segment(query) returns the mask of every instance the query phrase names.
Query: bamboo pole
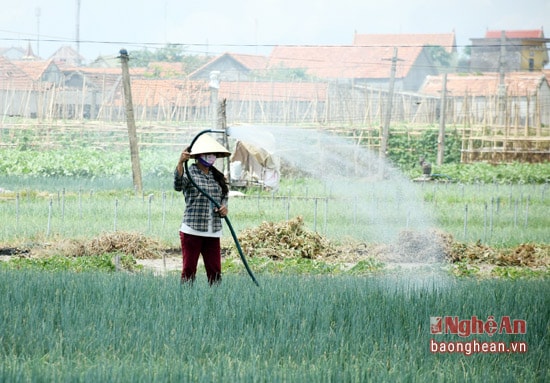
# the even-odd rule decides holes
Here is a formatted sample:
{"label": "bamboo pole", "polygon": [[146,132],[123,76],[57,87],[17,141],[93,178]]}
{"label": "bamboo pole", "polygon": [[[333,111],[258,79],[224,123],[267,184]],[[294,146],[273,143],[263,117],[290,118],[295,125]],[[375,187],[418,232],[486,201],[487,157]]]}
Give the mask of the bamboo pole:
{"label": "bamboo pole", "polygon": [[51,90],[50,101],[48,111],[48,118],[51,119],[53,118],[54,108],[55,106],[56,90],[57,89],[55,85],[51,88]]}
{"label": "bamboo pole", "polygon": [[[82,89],[82,93],[80,109],[80,119],[83,119],[84,117],[84,108],[86,101],[86,92],[87,88],[86,81],[86,76],[84,76],[83,84]],[[76,112],[75,115],[76,117]]]}
{"label": "bamboo pole", "polygon": [[369,94],[369,90],[367,89],[364,94],[364,111],[365,111],[363,115],[363,125],[368,126],[370,126],[370,113],[371,107]]}
{"label": "bamboo pole", "polygon": [[[32,95],[34,92],[32,88],[31,87],[27,93],[26,97],[25,108],[20,114],[26,117],[30,117],[30,112],[29,107]],[[24,114],[27,113],[29,114]],[[21,104],[23,104],[22,102]]]}
{"label": "bamboo pole", "polygon": [[536,92],[535,95],[535,108],[534,115],[535,119],[534,120],[534,124],[536,128],[536,136],[539,137],[541,136],[541,115],[540,98],[540,94],[540,93],[538,88]]}
{"label": "bamboo pole", "polygon": [[531,107],[530,96],[529,94],[526,94],[526,112],[524,129],[523,136],[526,137],[529,135],[530,111]]}

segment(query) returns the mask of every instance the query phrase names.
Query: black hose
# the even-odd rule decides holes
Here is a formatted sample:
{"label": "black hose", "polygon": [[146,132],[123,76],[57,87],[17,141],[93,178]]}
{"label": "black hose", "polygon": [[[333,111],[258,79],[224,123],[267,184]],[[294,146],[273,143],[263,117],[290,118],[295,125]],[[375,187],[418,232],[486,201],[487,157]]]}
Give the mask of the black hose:
{"label": "black hose", "polygon": [[[240,257],[249,275],[255,284],[259,287],[259,284],[251,270],[246,259],[244,255],[236,234],[229,219],[227,215],[223,217],[226,223],[230,230],[231,234],[233,238]],[[184,164],[186,172],[190,181],[193,185],[195,187],[215,205],[218,210],[221,206],[220,203],[213,199],[209,194],[196,184],[188,170],[187,160]],[[188,149],[189,153],[191,153],[191,150],[194,144],[201,135],[207,133],[212,132],[211,128],[200,132],[195,136],[190,145]]]}

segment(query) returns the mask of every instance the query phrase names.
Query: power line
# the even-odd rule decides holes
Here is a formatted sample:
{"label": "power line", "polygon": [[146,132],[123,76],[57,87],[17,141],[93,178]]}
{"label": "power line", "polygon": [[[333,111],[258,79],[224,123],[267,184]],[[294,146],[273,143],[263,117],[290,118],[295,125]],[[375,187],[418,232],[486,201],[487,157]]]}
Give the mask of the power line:
{"label": "power line", "polygon": [[[253,48],[258,47],[263,48],[286,47],[321,48],[321,47],[334,48],[338,47],[347,48],[395,48],[396,44],[390,44],[386,45],[382,44],[309,44],[271,44],[217,43],[172,42],[173,43],[161,42],[126,41],[106,40],[77,40],[70,38],[43,35],[39,37],[41,41],[52,42],[74,43],[97,44],[107,44],[112,45],[116,44],[160,47],[168,45],[181,46],[206,47],[213,46],[231,48],[241,47],[244,48]],[[449,45],[419,44],[409,44],[397,45],[398,48],[407,48],[434,47],[439,46],[445,48],[465,48],[469,47],[500,48],[502,43],[496,43],[494,44],[485,44],[481,45],[467,44],[462,45],[458,44]],[[0,41],[36,41],[38,35],[31,33],[23,33],[0,29],[0,32],[9,33],[31,37],[20,38],[0,37]],[[531,46],[526,44],[521,46]]]}

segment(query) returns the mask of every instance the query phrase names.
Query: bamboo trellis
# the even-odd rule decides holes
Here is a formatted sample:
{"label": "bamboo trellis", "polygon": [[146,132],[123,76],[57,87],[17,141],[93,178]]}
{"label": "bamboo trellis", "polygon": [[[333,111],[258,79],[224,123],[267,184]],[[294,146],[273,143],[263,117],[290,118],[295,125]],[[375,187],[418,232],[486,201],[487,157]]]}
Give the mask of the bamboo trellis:
{"label": "bamboo trellis", "polygon": [[[445,121],[448,127],[462,130],[463,142],[462,162],[483,161],[550,161],[550,100],[547,96],[527,94],[507,97],[505,101],[506,108],[503,113],[499,108],[498,96],[478,97],[468,95],[447,98]],[[262,99],[251,93],[241,94],[238,100],[226,100],[227,119],[233,123],[242,123],[316,125],[329,129],[351,129],[358,142],[376,146],[378,141],[373,134],[379,127],[386,107],[389,102],[386,90],[329,84],[325,97],[315,97],[309,100],[297,99],[289,86],[282,98]],[[104,81],[99,90],[84,81],[82,88],[61,88],[53,85],[49,89],[18,91],[9,87],[0,91],[0,111],[4,117],[12,115],[37,120],[53,120],[95,121],[100,124],[123,123],[125,118],[124,104],[121,99],[120,82],[116,81],[111,89]],[[208,124],[211,120],[210,106],[205,100],[210,99],[207,88],[192,89],[184,87],[173,99],[158,96],[149,88],[143,102],[134,106],[136,114],[142,123],[195,124]],[[440,98],[396,92],[392,100],[392,127],[426,125],[436,127],[439,123]]]}

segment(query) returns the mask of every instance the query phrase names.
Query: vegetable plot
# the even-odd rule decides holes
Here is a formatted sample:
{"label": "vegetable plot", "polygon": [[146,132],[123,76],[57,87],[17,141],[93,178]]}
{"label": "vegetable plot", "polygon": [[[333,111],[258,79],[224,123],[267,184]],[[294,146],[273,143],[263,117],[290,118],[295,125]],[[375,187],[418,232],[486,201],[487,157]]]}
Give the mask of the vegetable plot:
{"label": "vegetable plot", "polygon": [[[505,282],[496,280],[486,281],[459,280],[443,275],[401,275],[376,277],[300,276],[262,277],[261,288],[252,287],[247,276],[228,276],[220,287],[211,288],[201,279],[192,288],[180,286],[178,279],[147,275],[19,271],[0,271],[0,359],[0,381],[109,381],[130,382],[209,381],[375,382],[446,381],[451,382],[548,381],[547,358],[550,351],[547,339],[547,322],[550,304],[550,280]],[[473,315],[484,321],[493,316],[498,322],[504,317],[525,321],[527,330],[525,334],[483,333],[463,337],[451,333],[435,335],[431,332],[431,317],[451,316],[469,320]],[[528,347],[526,352],[460,353],[435,353],[430,348],[431,339],[438,342],[520,342]]]}

